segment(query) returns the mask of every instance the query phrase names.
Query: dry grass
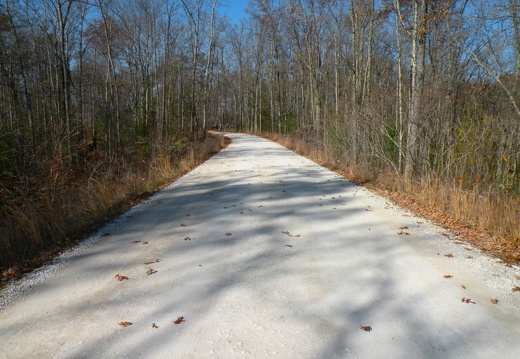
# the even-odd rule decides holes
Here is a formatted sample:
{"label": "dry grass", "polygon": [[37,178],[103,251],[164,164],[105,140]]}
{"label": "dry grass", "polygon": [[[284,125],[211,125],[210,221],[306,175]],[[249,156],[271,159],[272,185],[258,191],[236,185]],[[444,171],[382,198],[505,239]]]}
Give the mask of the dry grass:
{"label": "dry grass", "polygon": [[421,215],[450,230],[461,239],[465,240],[509,262],[520,262],[520,197],[511,194],[474,181],[464,186],[456,180],[449,182],[444,181],[432,176],[420,178],[413,182],[408,180],[392,171],[384,171],[360,165],[356,166],[347,166],[348,161],[344,159],[338,160],[342,155],[296,137],[270,134],[269,138],[296,152],[340,173],[351,180],[364,185],[390,198],[399,204]]}
{"label": "dry grass", "polygon": [[156,156],[145,165],[141,162],[136,165],[129,164],[120,166],[116,169],[107,164],[92,166],[95,171],[68,183],[63,183],[59,190],[49,191],[41,191],[30,198],[12,198],[8,201],[0,201],[0,267],[1,279],[5,280],[16,277],[33,268],[88,234],[101,225],[193,168],[224,147],[224,137],[208,136],[204,142],[191,144],[184,154],[173,158],[163,155]]}

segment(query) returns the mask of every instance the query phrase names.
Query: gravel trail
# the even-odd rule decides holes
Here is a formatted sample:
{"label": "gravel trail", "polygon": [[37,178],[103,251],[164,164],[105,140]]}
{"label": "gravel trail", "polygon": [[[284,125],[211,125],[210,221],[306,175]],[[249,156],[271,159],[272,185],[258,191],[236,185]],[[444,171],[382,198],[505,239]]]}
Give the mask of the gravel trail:
{"label": "gravel trail", "polygon": [[445,231],[390,204],[383,198],[353,184],[330,171],[270,141],[250,135],[230,134],[233,144],[143,204],[124,215],[77,248],[65,254],[53,265],[0,292],[0,358],[493,358],[520,358],[520,292],[511,292],[512,287],[520,284],[520,267],[510,267],[446,236]]}

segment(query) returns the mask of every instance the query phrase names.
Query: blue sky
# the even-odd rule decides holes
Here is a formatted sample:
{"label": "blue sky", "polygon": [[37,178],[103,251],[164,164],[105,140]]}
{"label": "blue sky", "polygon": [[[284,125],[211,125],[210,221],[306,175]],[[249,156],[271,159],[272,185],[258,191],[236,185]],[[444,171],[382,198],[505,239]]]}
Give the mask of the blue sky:
{"label": "blue sky", "polygon": [[233,23],[237,23],[243,18],[247,16],[244,11],[249,1],[250,0],[223,0],[222,3],[224,5],[219,8],[220,13],[227,14],[232,24]]}

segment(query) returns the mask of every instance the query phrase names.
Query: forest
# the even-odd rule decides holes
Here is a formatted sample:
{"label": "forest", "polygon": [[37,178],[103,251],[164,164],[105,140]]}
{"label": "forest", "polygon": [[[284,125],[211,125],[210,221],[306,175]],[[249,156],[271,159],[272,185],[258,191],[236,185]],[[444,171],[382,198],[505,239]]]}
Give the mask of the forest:
{"label": "forest", "polygon": [[[371,182],[386,190],[399,192],[468,226],[492,234],[494,246],[507,247],[510,260],[520,260],[520,0],[248,0],[245,10],[248,16],[238,22],[226,16],[227,0],[0,0],[0,268],[8,268],[63,245],[136,198],[171,179],[175,169],[187,170],[186,158],[195,164],[222,146],[222,140],[208,134],[209,129],[268,134],[332,167],[345,171],[360,182]],[[17,276],[14,270],[3,276]]]}

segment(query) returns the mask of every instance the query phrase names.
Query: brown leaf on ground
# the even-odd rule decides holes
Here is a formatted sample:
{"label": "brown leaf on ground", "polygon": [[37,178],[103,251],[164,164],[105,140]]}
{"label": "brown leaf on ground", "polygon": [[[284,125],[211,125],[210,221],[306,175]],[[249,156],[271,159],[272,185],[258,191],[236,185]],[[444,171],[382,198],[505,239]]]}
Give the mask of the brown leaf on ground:
{"label": "brown leaf on ground", "polygon": [[447,253],[449,254],[445,254],[444,256],[449,258],[453,258],[453,254],[451,253]]}
{"label": "brown leaf on ground", "polygon": [[290,244],[286,244],[283,246],[291,248],[294,246]]}
{"label": "brown leaf on ground", "polygon": [[406,231],[402,230],[404,229],[399,229],[397,232],[398,235],[410,235],[410,233]]}
{"label": "brown leaf on ground", "polygon": [[183,316],[179,316],[178,318],[177,316],[177,319],[173,321],[172,322],[177,325],[180,324],[185,321],[184,317]]}
{"label": "brown leaf on ground", "polygon": [[141,244],[145,245],[149,243],[149,242],[146,241]]}
{"label": "brown leaf on ground", "polygon": [[118,281],[128,280],[130,278],[124,275],[116,274],[115,277]]}
{"label": "brown leaf on ground", "polygon": [[280,233],[284,234],[289,237],[295,237],[297,238],[302,236],[300,234],[294,235],[293,235],[288,231],[283,231]]}
{"label": "brown leaf on ground", "polygon": [[118,323],[121,326],[126,327],[131,325],[134,324],[128,321],[122,321]]}
{"label": "brown leaf on ground", "polygon": [[142,241],[138,240],[136,240],[132,242],[134,244],[139,243]]}
{"label": "brown leaf on ground", "polygon": [[157,272],[157,270],[156,272],[153,268],[149,268],[146,273],[148,276],[149,276]]}
{"label": "brown leaf on ground", "polygon": [[475,257],[471,256],[465,256],[465,258],[469,259],[473,259]]}
{"label": "brown leaf on ground", "polygon": [[228,232],[224,234],[227,236],[231,236],[233,234],[229,232]]}
{"label": "brown leaf on ground", "polygon": [[451,234],[469,245],[473,246],[502,259],[514,263],[520,263],[520,253],[518,250],[518,242],[520,238],[516,237],[508,238],[504,238],[487,231],[477,228],[469,226],[465,223],[454,218],[454,217],[433,209],[431,205],[427,204],[420,204],[409,196],[381,189],[374,185],[366,182],[366,187],[390,198],[398,204],[420,216],[426,217],[434,222],[434,223],[450,230]]}
{"label": "brown leaf on ground", "polygon": [[157,263],[161,261],[160,259],[156,259],[155,261],[151,261],[143,263],[145,265],[149,265],[155,263]]}
{"label": "brown leaf on ground", "polygon": [[371,326],[365,326],[361,325],[360,328],[362,330],[369,332],[373,329],[372,328]]}
{"label": "brown leaf on ground", "polygon": [[152,322],[152,328],[156,329],[160,327],[154,322],[153,324]]}
{"label": "brown leaf on ground", "polygon": [[516,286],[515,286],[511,288],[511,291],[514,292],[520,292],[520,287]]}
{"label": "brown leaf on ground", "polygon": [[463,297],[461,300],[461,302],[466,303],[476,304],[477,303],[473,301],[469,298],[467,298]]}
{"label": "brown leaf on ground", "polygon": [[499,300],[495,298],[491,298],[493,299],[490,299],[490,302],[493,304],[498,304]]}
{"label": "brown leaf on ground", "polygon": [[467,288],[463,285],[461,285],[462,290],[463,289],[465,289]]}
{"label": "brown leaf on ground", "polygon": [[453,276],[451,275],[445,275],[442,277],[449,279],[453,278]]}

